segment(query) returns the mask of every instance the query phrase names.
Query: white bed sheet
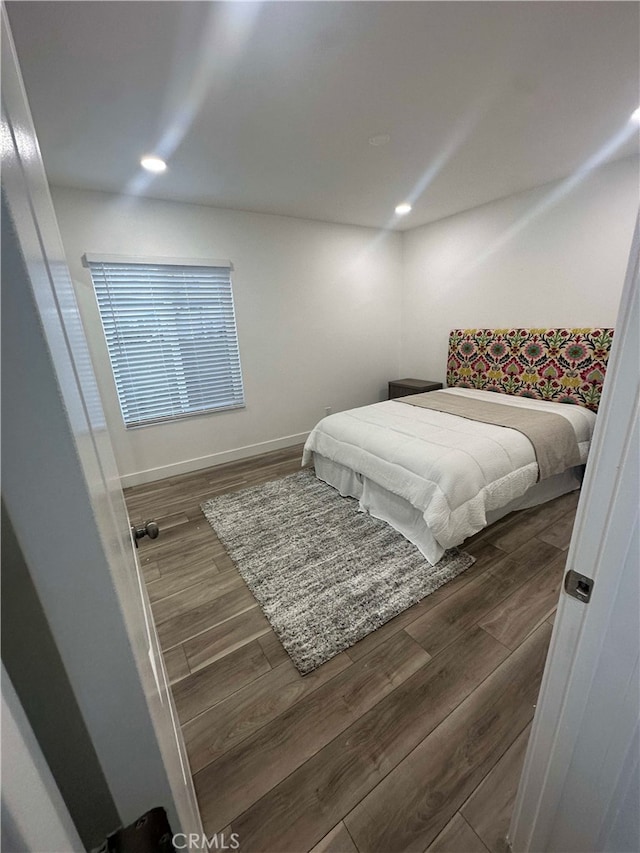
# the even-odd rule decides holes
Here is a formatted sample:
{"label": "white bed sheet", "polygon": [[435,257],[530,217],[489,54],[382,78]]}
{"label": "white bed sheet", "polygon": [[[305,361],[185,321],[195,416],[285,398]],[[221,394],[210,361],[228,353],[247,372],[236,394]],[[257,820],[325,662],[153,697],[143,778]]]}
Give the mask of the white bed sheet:
{"label": "white bed sheet", "polygon": [[[341,495],[356,498],[359,502],[359,509],[386,522],[414,544],[432,565],[438,562],[445,550],[435,539],[424,519],[423,514],[402,498],[388,491],[353,471],[314,453],[313,458],[316,476],[337,490]],[[492,524],[513,511],[532,507],[577,489],[581,487],[585,466],[579,466],[535,484],[521,497],[500,508],[487,513],[487,525]]]}
{"label": "white bed sheet", "polygon": [[[579,487],[582,471],[575,469],[536,485],[538,469],[531,441],[517,431],[393,401],[388,401],[336,414],[323,419],[311,433],[305,446],[303,465],[316,457],[318,476],[345,494],[358,498],[361,508],[391,524],[417,546],[431,563],[437,562],[445,549],[456,545],[513,509],[534,504]],[[539,401],[468,389],[447,389],[446,393],[486,399],[499,404],[521,406],[560,414],[570,422],[576,434],[583,463],[586,459],[595,421],[595,413],[577,406]]]}

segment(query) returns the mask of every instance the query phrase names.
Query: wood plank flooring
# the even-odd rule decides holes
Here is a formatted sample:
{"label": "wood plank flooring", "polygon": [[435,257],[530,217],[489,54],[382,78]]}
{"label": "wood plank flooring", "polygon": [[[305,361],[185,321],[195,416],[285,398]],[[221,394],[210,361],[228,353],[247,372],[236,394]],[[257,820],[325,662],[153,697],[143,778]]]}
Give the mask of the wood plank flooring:
{"label": "wood plank flooring", "polygon": [[309,675],[300,676],[199,507],[209,497],[282,477],[299,469],[302,450],[299,446],[125,490],[125,495],[133,523],[156,519],[162,532],[156,541],[142,540],[139,554],[184,736],[206,832],[237,832],[242,853],[405,853],[507,853],[505,840],[543,669],[578,497],[576,492],[542,506],[512,514],[464,543],[477,562],[461,575]]}

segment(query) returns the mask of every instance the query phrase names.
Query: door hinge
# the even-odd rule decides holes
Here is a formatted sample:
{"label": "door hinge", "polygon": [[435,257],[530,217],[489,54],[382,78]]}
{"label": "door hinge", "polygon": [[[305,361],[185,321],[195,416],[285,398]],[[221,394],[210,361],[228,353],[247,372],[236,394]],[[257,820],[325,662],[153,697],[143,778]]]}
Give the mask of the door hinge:
{"label": "door hinge", "polygon": [[565,576],[564,583],[564,588],[566,593],[584,603],[588,603],[591,596],[594,584],[594,580],[573,570],[568,570]]}

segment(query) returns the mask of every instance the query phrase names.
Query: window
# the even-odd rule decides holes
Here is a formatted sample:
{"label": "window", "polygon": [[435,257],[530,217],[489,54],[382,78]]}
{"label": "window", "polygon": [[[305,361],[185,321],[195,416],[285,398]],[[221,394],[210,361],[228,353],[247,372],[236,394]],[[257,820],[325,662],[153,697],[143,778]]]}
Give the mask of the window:
{"label": "window", "polygon": [[83,261],[91,272],[123,417],[128,428],[217,410],[237,408],[245,406],[231,282],[232,264],[224,261],[173,261],[84,256]]}

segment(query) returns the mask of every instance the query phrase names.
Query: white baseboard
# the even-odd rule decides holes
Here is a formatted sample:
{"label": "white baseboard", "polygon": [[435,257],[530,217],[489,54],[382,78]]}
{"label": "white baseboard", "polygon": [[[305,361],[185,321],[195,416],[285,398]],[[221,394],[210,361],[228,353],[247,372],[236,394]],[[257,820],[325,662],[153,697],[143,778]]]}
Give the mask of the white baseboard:
{"label": "white baseboard", "polygon": [[128,474],[121,476],[121,485],[125,488],[207,468],[242,459],[248,458],[291,446],[304,442],[310,433],[305,432],[300,434],[285,436],[280,438],[241,447],[167,465]]}

